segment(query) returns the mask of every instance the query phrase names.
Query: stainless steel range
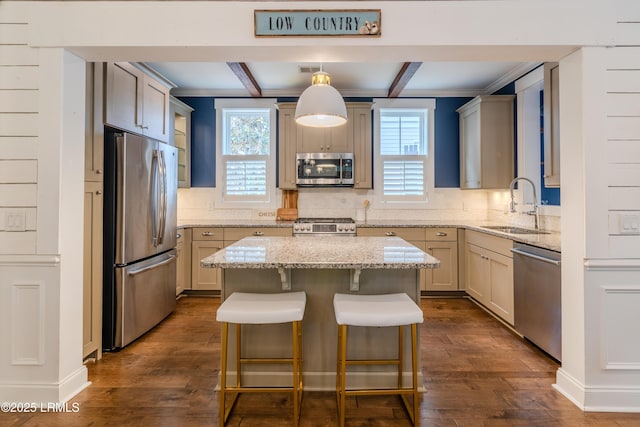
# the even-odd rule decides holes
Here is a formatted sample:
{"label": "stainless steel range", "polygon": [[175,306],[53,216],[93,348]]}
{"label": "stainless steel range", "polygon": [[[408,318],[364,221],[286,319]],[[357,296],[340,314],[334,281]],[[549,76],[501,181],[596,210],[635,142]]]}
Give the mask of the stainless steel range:
{"label": "stainless steel range", "polygon": [[356,225],[354,220],[350,218],[298,218],[293,225],[293,236],[356,236]]}

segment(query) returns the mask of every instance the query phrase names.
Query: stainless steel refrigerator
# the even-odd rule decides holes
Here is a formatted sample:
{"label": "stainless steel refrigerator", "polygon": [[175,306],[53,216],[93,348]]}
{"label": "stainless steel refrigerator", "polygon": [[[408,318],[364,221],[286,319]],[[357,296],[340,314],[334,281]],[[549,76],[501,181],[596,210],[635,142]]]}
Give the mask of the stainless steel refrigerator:
{"label": "stainless steel refrigerator", "polygon": [[154,327],[175,309],[176,270],[177,174],[177,148],[155,140],[106,128],[105,133],[104,236],[103,323],[103,348],[108,351],[117,350],[127,345]]}

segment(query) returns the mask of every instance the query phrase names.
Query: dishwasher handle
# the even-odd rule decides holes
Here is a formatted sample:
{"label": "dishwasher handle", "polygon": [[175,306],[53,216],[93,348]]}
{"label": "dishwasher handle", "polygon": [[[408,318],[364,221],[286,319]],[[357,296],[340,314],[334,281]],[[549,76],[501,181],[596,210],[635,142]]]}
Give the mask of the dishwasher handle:
{"label": "dishwasher handle", "polygon": [[561,261],[556,260],[548,258],[527,252],[516,248],[512,248],[511,251],[513,253],[531,258],[558,266],[560,266],[561,262]]}

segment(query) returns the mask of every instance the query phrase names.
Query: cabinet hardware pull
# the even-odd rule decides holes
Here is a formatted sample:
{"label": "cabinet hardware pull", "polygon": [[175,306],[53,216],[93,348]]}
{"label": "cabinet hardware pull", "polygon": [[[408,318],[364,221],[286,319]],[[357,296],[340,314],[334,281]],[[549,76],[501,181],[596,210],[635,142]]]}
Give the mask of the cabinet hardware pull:
{"label": "cabinet hardware pull", "polygon": [[96,195],[102,195],[102,190],[97,190],[96,193]]}
{"label": "cabinet hardware pull", "polygon": [[177,240],[178,239],[182,237],[180,233],[177,233],[176,236]]}
{"label": "cabinet hardware pull", "polygon": [[441,237],[447,236],[447,233],[443,232],[436,232],[435,235]]}
{"label": "cabinet hardware pull", "polygon": [[206,232],[202,232],[202,236],[213,236],[213,232],[208,231]]}
{"label": "cabinet hardware pull", "polygon": [[396,236],[396,233],[391,231],[387,231],[389,232],[385,232],[385,235],[390,237],[392,236]]}
{"label": "cabinet hardware pull", "polygon": [[433,248],[431,247],[426,248],[429,250],[433,250]]}
{"label": "cabinet hardware pull", "polygon": [[256,231],[252,233],[254,234],[252,235],[257,236],[264,236],[264,232],[260,231]]}
{"label": "cabinet hardware pull", "polygon": [[96,172],[96,174],[102,174],[103,172],[103,170],[101,169],[97,169]]}

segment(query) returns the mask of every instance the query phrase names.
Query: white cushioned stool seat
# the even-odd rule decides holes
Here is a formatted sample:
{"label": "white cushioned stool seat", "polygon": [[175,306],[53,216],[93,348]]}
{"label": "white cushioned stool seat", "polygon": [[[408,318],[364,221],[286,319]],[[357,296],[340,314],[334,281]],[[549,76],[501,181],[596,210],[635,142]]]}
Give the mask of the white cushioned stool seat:
{"label": "white cushioned stool seat", "polygon": [[423,312],[411,298],[405,293],[373,295],[334,294],[334,308],[336,320],[339,325],[377,327],[398,326],[414,324],[423,322]]}
{"label": "white cushioned stool seat", "polygon": [[302,320],[304,315],[306,300],[306,296],[305,292],[295,292],[268,294],[248,293],[234,292],[222,303],[217,312],[216,321],[241,324],[266,324],[285,323]]}

